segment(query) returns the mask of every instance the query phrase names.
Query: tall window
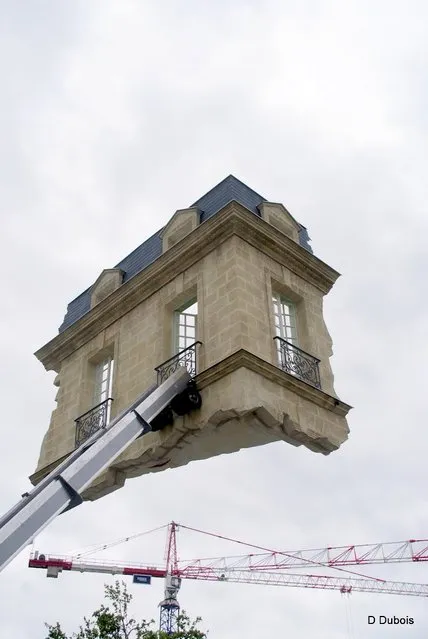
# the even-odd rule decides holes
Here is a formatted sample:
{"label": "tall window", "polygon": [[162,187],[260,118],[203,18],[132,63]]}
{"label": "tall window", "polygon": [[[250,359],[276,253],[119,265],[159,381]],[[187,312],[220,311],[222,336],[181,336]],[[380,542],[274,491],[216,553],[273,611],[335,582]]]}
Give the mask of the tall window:
{"label": "tall window", "polygon": [[91,384],[93,381],[93,392],[92,407],[75,420],[76,424],[76,435],[75,442],[77,447],[79,446],[101,428],[105,428],[109,424],[111,416],[111,401],[106,401],[112,398],[112,393],[113,373],[114,363],[113,358],[109,356],[98,362],[90,361],[90,366]]}
{"label": "tall window", "polygon": [[190,348],[197,340],[197,320],[198,306],[197,301],[193,301],[175,312],[174,317],[174,352],[179,355],[178,365],[185,366],[192,376],[196,376],[196,347]]}
{"label": "tall window", "polygon": [[[95,370],[95,382],[94,405],[97,405],[112,397],[112,390],[113,376],[114,362],[112,357],[108,357],[96,365]],[[110,418],[110,401],[107,407],[107,424]]]}
{"label": "tall window", "polygon": [[198,306],[197,302],[192,302],[191,304],[175,312],[175,325],[174,329],[175,335],[175,352],[178,353],[195,343],[196,339]]}
{"label": "tall window", "polygon": [[274,293],[273,296],[273,301],[276,335],[281,338],[297,346],[296,314],[295,309],[295,305],[291,302],[278,294]]}

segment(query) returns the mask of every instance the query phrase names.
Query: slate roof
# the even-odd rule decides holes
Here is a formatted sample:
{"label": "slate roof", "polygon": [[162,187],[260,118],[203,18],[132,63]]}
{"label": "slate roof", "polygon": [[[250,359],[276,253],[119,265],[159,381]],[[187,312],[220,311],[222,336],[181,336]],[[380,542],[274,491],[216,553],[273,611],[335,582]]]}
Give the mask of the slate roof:
{"label": "slate roof", "polygon": [[[200,224],[209,219],[233,200],[237,201],[250,211],[259,216],[258,205],[267,200],[232,175],[229,175],[193,204],[190,206],[199,208]],[[162,254],[162,228],[144,242],[114,267],[124,271],[124,283],[147,267]],[[59,329],[60,333],[64,331],[90,310],[91,286],[67,305],[67,312]],[[306,228],[300,225],[299,234],[300,245],[312,253],[309,243],[310,239]]]}

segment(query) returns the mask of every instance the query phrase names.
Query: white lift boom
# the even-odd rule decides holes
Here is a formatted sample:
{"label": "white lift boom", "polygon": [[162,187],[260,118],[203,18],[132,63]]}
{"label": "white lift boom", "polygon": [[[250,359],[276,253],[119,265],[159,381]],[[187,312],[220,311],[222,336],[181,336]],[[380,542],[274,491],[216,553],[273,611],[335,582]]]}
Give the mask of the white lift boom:
{"label": "white lift boom", "polygon": [[170,377],[159,386],[153,386],[128,408],[111,421],[107,427],[98,431],[78,448],[0,519],[0,571],[58,515],[82,503],[81,494],[135,439],[151,431],[158,430],[173,422],[173,411],[179,415],[183,415],[201,406],[201,398],[187,370],[180,366]]}

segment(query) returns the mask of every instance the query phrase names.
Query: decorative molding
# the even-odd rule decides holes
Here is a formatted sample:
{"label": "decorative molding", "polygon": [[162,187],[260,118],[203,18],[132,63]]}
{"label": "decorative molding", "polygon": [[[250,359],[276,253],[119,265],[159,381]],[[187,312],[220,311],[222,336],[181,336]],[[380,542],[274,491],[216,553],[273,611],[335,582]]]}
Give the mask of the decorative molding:
{"label": "decorative molding", "polygon": [[66,459],[72,451],[71,449],[66,455],[64,455],[55,461],[44,467],[38,470],[29,477],[29,479],[32,485],[35,486],[46,476],[50,473]]}
{"label": "decorative molding", "polygon": [[267,379],[286,388],[297,395],[327,410],[344,417],[348,414],[352,407],[344,402],[301,380],[244,349],[239,349],[227,357],[198,374],[195,379],[198,389],[202,390],[225,376],[241,368],[246,368],[258,374],[262,375]]}
{"label": "decorative molding", "polygon": [[[310,401],[316,405],[345,418],[352,407],[344,402],[300,380],[244,349],[240,349],[197,375],[195,379],[198,388],[200,391],[228,375],[242,368],[246,368],[287,389],[306,400]],[[31,482],[34,486],[63,461],[72,451],[54,462],[36,472],[29,477]]]}
{"label": "decorative molding", "polygon": [[37,351],[35,355],[47,370],[54,370],[58,372],[61,361],[96,336],[103,330],[126,314],[172,280],[179,274],[188,269],[201,260],[218,246],[236,235],[316,287],[324,294],[328,293],[340,274],[332,268],[288,237],[277,232],[275,228],[235,201],[231,201],[217,214],[201,224],[197,228],[158,258],[150,265],[125,283],[73,324]]}

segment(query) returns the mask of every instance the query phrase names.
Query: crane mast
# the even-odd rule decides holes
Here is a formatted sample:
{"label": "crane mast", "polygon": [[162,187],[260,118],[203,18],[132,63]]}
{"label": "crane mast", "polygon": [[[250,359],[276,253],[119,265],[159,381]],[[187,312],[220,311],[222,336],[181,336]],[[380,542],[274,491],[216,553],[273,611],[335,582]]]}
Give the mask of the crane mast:
{"label": "crane mast", "polygon": [[160,604],[160,630],[168,634],[172,634],[177,627],[179,613],[180,609],[177,597],[181,584],[181,578],[179,575],[177,555],[176,532],[177,525],[173,521],[168,528],[168,532],[166,552],[166,559],[165,582],[164,599]]}

